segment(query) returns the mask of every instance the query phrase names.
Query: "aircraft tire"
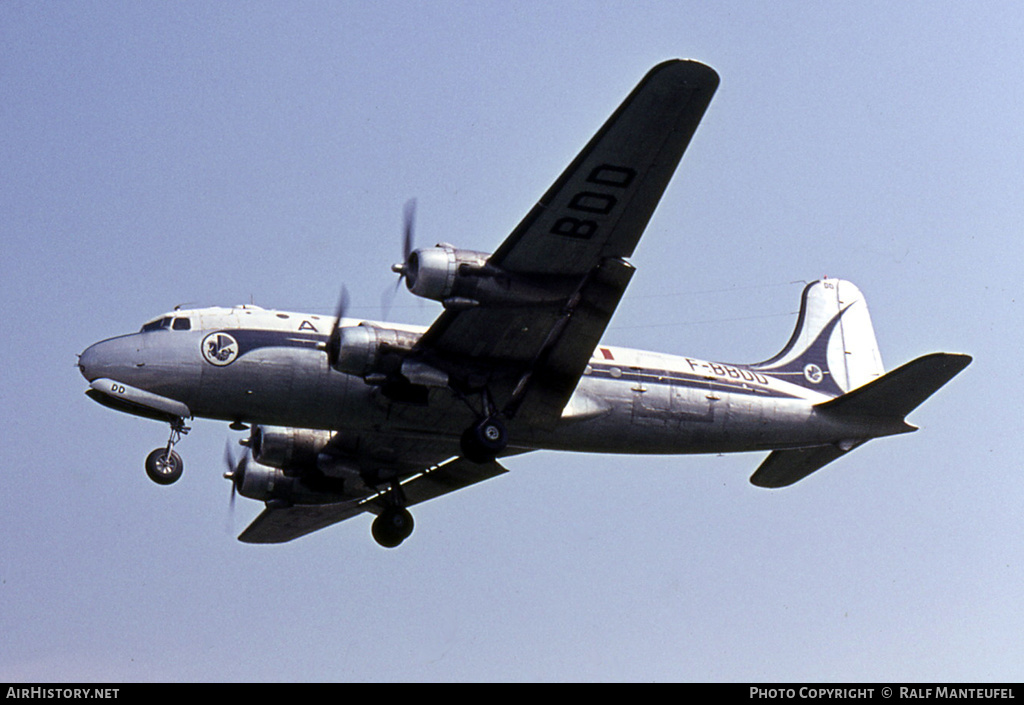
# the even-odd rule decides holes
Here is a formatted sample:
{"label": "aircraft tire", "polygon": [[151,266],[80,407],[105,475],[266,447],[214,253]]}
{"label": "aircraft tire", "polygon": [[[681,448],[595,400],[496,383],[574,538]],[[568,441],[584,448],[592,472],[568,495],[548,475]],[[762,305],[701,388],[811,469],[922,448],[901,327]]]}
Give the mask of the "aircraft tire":
{"label": "aircraft tire", "polygon": [[507,445],[507,432],[503,423],[496,417],[489,417],[470,427],[463,433],[460,444],[463,456],[473,462],[481,464],[493,461],[496,457]]}
{"label": "aircraft tire", "polygon": [[179,454],[173,450],[168,454],[166,448],[157,448],[148,455],[145,462],[145,467],[148,477],[154,482],[161,485],[170,485],[177,481],[183,473],[183,462]]}
{"label": "aircraft tire", "polygon": [[404,508],[387,508],[372,523],[371,532],[375,541],[384,548],[395,548],[411,535],[414,527],[414,521],[410,512]]}

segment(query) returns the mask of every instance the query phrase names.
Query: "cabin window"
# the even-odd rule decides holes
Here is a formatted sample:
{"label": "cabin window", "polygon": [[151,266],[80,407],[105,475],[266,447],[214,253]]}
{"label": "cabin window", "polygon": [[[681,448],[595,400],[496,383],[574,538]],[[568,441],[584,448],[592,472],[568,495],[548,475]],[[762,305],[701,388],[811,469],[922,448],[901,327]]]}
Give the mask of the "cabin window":
{"label": "cabin window", "polygon": [[190,323],[190,319],[183,317],[178,317],[173,320],[172,329],[175,330],[190,330],[191,326]]}

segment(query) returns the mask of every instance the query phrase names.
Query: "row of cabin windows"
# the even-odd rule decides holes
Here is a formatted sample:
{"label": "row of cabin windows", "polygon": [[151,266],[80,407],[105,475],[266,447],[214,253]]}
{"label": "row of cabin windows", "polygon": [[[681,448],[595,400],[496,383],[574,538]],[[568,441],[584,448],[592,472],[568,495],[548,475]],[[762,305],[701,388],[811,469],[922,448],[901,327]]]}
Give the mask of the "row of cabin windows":
{"label": "row of cabin windows", "polygon": [[141,332],[148,332],[165,329],[178,330],[190,330],[191,326],[189,317],[172,317],[169,316],[147,323],[142,327]]}

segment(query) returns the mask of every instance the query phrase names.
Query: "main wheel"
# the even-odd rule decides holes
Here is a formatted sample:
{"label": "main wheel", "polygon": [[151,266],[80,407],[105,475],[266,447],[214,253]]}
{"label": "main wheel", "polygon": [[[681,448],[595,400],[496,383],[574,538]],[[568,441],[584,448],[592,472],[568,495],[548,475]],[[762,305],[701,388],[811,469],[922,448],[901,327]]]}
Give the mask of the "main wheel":
{"label": "main wheel", "polygon": [[396,507],[387,509],[380,514],[372,523],[371,532],[376,542],[386,548],[394,548],[401,544],[413,532],[414,524],[412,514],[405,509]]}
{"label": "main wheel", "polygon": [[475,463],[486,463],[494,460],[498,453],[504,450],[507,445],[507,434],[504,424],[496,417],[489,417],[470,427],[463,433],[460,444],[463,456]]}
{"label": "main wheel", "polygon": [[181,477],[183,470],[183,462],[179,454],[172,449],[168,455],[167,448],[157,448],[148,455],[145,462],[146,473],[152,481],[162,485],[169,485],[175,482]]}

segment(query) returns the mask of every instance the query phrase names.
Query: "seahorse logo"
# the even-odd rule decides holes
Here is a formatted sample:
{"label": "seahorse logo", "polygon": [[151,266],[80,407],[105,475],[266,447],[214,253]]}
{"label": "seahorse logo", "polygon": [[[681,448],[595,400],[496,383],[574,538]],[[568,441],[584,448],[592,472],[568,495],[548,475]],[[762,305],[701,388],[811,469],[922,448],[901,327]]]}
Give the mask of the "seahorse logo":
{"label": "seahorse logo", "polygon": [[239,351],[239,344],[230,334],[218,332],[206,336],[201,343],[201,352],[206,361],[217,366],[227,366],[236,359]]}

